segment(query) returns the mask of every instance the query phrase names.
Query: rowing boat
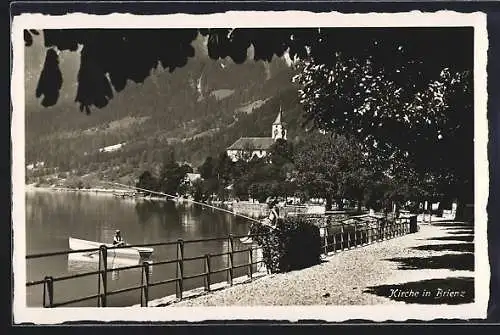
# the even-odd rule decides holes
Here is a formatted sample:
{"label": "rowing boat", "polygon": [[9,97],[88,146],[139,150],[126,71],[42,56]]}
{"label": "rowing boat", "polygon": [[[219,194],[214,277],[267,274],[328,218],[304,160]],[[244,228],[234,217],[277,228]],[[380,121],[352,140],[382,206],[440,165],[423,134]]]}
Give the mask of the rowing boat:
{"label": "rowing boat", "polygon": [[[111,248],[115,245],[92,241],[91,241],[69,237],[69,246],[71,250],[78,250],[99,248],[102,245],[104,245],[112,249],[108,249],[107,252],[109,257],[137,258],[146,258],[150,257],[154,250],[153,248],[139,247],[121,247]],[[96,252],[90,252],[93,253],[98,253]]]}

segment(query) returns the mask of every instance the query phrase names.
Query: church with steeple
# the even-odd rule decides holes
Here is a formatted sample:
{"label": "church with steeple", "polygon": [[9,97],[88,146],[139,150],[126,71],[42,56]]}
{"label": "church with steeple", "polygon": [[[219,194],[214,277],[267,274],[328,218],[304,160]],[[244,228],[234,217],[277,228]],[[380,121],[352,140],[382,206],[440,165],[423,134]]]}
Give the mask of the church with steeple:
{"label": "church with steeple", "polygon": [[283,120],[281,106],[280,110],[271,128],[271,137],[241,137],[229,147],[227,149],[227,154],[231,159],[233,161],[237,161],[241,159],[250,160],[255,157],[258,158],[262,158],[267,155],[272,145],[279,139],[287,140],[287,133],[286,124]]}

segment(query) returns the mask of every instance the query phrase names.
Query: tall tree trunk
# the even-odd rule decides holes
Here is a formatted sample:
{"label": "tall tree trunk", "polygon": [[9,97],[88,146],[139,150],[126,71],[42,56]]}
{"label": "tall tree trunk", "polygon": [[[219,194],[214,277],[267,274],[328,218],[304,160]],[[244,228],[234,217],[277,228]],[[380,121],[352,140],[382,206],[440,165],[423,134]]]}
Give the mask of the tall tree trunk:
{"label": "tall tree trunk", "polygon": [[430,200],[428,201],[429,217],[429,224],[432,223],[432,200]]}
{"label": "tall tree trunk", "polygon": [[342,198],[338,198],[336,199],[336,203],[337,205],[339,210],[343,210],[344,209],[344,205],[343,200]]}
{"label": "tall tree trunk", "polygon": [[326,198],[325,210],[328,211],[330,211],[332,208],[333,201],[333,197],[330,195],[328,195],[324,198]]}
{"label": "tall tree trunk", "polygon": [[473,212],[472,214],[472,218],[466,207],[466,206],[468,202],[464,199],[463,198],[457,200],[457,205],[455,217],[455,221],[471,221],[473,218]]}
{"label": "tall tree trunk", "polygon": [[466,208],[467,204],[474,204],[474,190],[473,186],[474,186],[473,182],[466,182],[460,189],[457,198],[457,206],[456,210],[455,221],[471,221],[474,217],[473,213],[468,214]]}
{"label": "tall tree trunk", "polygon": [[398,218],[399,216],[401,206],[399,202],[395,202],[395,218]]}

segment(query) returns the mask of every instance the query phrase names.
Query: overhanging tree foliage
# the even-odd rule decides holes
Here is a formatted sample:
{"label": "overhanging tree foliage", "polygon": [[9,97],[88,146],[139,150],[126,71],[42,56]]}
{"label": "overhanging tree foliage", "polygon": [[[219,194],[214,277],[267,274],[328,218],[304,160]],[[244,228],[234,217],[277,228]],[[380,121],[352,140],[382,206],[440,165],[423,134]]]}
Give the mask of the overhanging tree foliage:
{"label": "overhanging tree foliage", "polygon": [[[246,61],[248,47],[252,45],[254,49],[254,60],[270,61],[274,55],[281,56],[287,51],[292,59],[313,56],[318,63],[333,64],[335,60],[331,51],[340,51],[347,55],[355,55],[359,57],[371,56],[377,65],[393,64],[392,71],[388,73],[395,82],[419,90],[427,84],[430,77],[435,77],[436,69],[462,67],[471,62],[472,54],[464,50],[464,41],[472,38],[473,28],[312,28],[202,29],[71,29],[43,31],[45,47],[75,51],[81,46],[81,63],[78,78],[78,90],[75,100],[82,110],[89,112],[92,106],[104,107],[113,96],[113,91],[120,92],[129,81],[142,82],[159,64],[170,71],[185,65],[195,51],[191,44],[200,33],[207,37],[208,55],[213,59],[231,57],[236,64]],[[56,104],[62,79],[57,75],[58,65],[52,60],[45,65],[36,96],[43,97],[42,104],[47,107]],[[25,46],[30,46],[37,31],[24,30]],[[408,67],[408,59],[412,60],[412,66]],[[46,80],[54,77],[58,80]],[[47,57],[54,57],[47,52]]]}
{"label": "overhanging tree foliage", "polygon": [[400,85],[387,74],[394,68],[389,64],[385,65],[388,69],[375,65],[371,57],[363,58],[348,57],[336,52],[336,61],[333,65],[319,64],[313,59],[303,63],[301,73],[294,78],[301,84],[300,96],[305,112],[316,125],[322,129],[351,135],[364,143],[366,150],[371,151],[374,157],[383,157],[382,161],[388,163],[386,169],[389,174],[400,179],[410,179],[413,172],[419,177],[412,180],[420,182],[431,198],[442,196],[457,197],[465,201],[470,201],[472,192],[473,178],[473,124],[474,119],[471,69],[457,69],[443,68],[437,74],[436,79],[431,80],[420,90],[408,89],[408,85]]}

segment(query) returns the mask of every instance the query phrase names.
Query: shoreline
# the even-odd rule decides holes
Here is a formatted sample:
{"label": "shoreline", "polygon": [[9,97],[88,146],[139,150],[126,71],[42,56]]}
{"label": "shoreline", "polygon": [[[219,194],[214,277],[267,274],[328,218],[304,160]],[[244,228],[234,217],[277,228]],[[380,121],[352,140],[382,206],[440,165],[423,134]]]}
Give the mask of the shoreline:
{"label": "shoreline", "polygon": [[[166,201],[170,200],[176,203],[188,203],[191,201],[182,197],[174,198],[155,196],[129,195],[136,192],[134,188],[128,189],[104,188],[84,188],[80,189],[63,187],[52,187],[48,186],[38,187],[33,184],[25,184],[25,191],[55,192],[53,193],[62,192],[85,193],[99,195],[111,195],[121,199],[136,200]],[[229,204],[235,213],[246,215],[247,211],[238,207],[242,206],[247,207],[261,207],[259,206],[267,207],[267,205],[262,203],[256,203],[244,201],[232,202]],[[432,216],[431,222],[437,222],[445,220],[454,220],[454,215],[444,215],[440,217],[433,215]],[[428,224],[428,214],[417,214],[417,222],[424,224]],[[207,203],[207,205],[217,205],[221,202],[215,202],[213,203]],[[263,208],[258,208],[258,212],[263,211]],[[302,214],[293,212],[289,214]],[[290,208],[295,207],[299,207],[297,206],[290,206]]]}
{"label": "shoreline", "polygon": [[[129,189],[107,188],[84,188],[80,189],[63,187],[53,187],[49,186],[37,187],[32,184],[25,184],[25,192],[44,192],[57,193],[61,192],[80,193],[86,193],[92,195],[109,195],[124,200],[140,200],[163,201],[171,201],[177,203],[190,203],[190,200],[182,197],[176,197],[176,198],[164,196],[154,196],[148,195],[144,196],[142,195],[138,195],[136,190],[132,187]],[[210,202],[206,204],[211,205]]]}
{"label": "shoreline", "polygon": [[38,190],[42,191],[65,192],[73,192],[96,193],[130,193],[130,190],[119,189],[103,188],[81,188],[81,189],[65,187],[47,186],[33,186],[33,184],[25,184],[25,190]]}
{"label": "shoreline", "polygon": [[26,183],[25,187],[25,191],[30,191],[51,192],[56,193],[60,192],[83,193],[99,195],[110,195],[124,199],[130,199],[153,200],[159,200],[164,201],[169,200],[176,201],[173,199],[169,199],[165,197],[155,196],[129,196],[130,193],[134,193],[137,191],[130,189],[130,190],[110,188],[84,188],[80,189],[63,187],[37,187]]}

